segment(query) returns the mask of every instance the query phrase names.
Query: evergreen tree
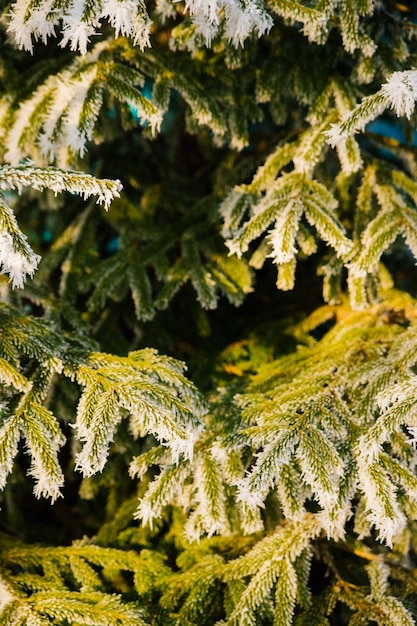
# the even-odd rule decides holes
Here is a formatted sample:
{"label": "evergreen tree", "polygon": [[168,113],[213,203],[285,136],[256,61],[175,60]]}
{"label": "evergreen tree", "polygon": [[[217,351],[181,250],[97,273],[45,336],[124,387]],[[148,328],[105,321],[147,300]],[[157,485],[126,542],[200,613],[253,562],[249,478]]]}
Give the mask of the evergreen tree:
{"label": "evergreen tree", "polygon": [[417,626],[417,132],[417,6],[392,0],[155,0],[11,0],[0,8],[0,507],[0,624],[20,626],[175,626],[305,626]]}

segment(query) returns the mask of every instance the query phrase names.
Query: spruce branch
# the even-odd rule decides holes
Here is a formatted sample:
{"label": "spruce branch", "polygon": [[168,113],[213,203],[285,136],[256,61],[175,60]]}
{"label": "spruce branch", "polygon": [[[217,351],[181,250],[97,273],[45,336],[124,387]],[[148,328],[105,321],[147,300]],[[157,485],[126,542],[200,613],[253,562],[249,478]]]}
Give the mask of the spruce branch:
{"label": "spruce branch", "polygon": [[269,600],[271,591],[275,587],[275,597],[278,602],[274,606],[275,620],[283,619],[285,624],[291,624],[296,602],[296,574],[293,563],[309,545],[310,541],[318,536],[320,531],[313,516],[307,515],[295,525],[289,524],[285,527],[278,530],[274,534],[259,541],[249,553],[229,563],[225,570],[224,579],[228,581],[250,576],[251,580],[236,604],[227,622],[234,625],[239,624],[254,623],[255,616],[260,604]]}
{"label": "spruce branch", "polygon": [[132,67],[129,61],[120,62],[120,48],[111,41],[105,40],[97,44],[83,57],[78,57],[61,70],[50,74],[29,96],[25,95],[20,102],[4,100],[0,114],[0,118],[5,134],[5,160],[16,166],[25,158],[30,157],[38,162],[42,160],[51,163],[55,162],[62,167],[71,167],[79,154],[82,158],[86,153],[87,145],[93,138],[106,94],[110,95],[121,105],[126,103],[131,116],[140,116],[144,123],[148,121],[153,132],[159,130],[164,109],[160,108],[158,100],[152,101],[143,95],[141,88],[144,82],[144,77],[141,71]]}
{"label": "spruce branch", "polygon": [[338,124],[333,124],[331,130],[325,132],[329,144],[342,149],[348,137],[359,131],[363,131],[368,123],[378,117],[386,108],[392,108],[398,117],[405,116],[409,119],[413,111],[417,97],[417,70],[411,70],[398,72],[394,72],[382,86],[378,92],[366,97],[351,111],[343,116],[342,121]]}
{"label": "spruce branch", "polygon": [[33,52],[33,41],[42,40],[45,45],[49,37],[56,36],[55,30],[62,20],[62,38],[60,44],[63,48],[69,44],[72,51],[78,50],[82,54],[86,54],[88,45],[92,36],[98,34],[101,20],[109,20],[115,31],[115,36],[130,36],[141,49],[149,45],[150,22],[144,3],[140,0],[105,0],[99,4],[85,0],[74,2],[66,0],[53,7],[52,2],[34,3],[29,0],[16,0],[12,7],[8,31],[14,35],[18,47]]}
{"label": "spruce branch", "polygon": [[0,264],[1,272],[8,274],[13,287],[22,288],[27,275],[32,276],[36,270],[41,257],[35,253],[27,242],[27,238],[22,232],[19,227],[16,219],[8,203],[4,194],[0,193]]}
{"label": "spruce branch", "polygon": [[[15,190],[20,194],[26,186],[38,190],[48,189],[56,193],[66,191],[79,194],[86,198],[92,195],[97,196],[97,202],[107,209],[113,199],[120,194],[121,184],[118,180],[114,181],[105,179],[100,180],[88,174],[66,171],[55,168],[44,168],[31,165],[22,165],[14,167],[9,165],[1,165],[0,170],[0,190]],[[27,276],[32,277],[36,270],[41,257],[34,252],[27,241],[27,237],[23,234],[9,205],[4,194],[0,193],[0,271],[9,275],[12,286],[22,288]]]}
{"label": "spruce branch", "polygon": [[139,501],[138,508],[135,517],[141,520],[144,525],[148,524],[152,528],[154,520],[160,517],[165,507],[179,499],[185,481],[188,477],[190,473],[189,462],[183,460],[180,464],[164,467],[160,474],[152,481],[145,494]]}
{"label": "spruce branch", "polygon": [[[338,203],[334,196],[321,184],[314,180],[309,180],[304,174],[296,171],[289,174],[282,174],[269,187],[266,193],[258,197],[250,196],[242,190],[234,189],[222,204],[220,208],[224,221],[223,234],[228,237],[225,242],[231,254],[235,254],[240,258],[249,248],[250,244],[266,231],[269,226],[273,225],[251,260],[251,265],[260,268],[267,257],[272,257],[274,262],[278,267],[278,287],[285,289],[293,288],[296,257],[298,250],[295,242],[305,240],[305,229],[301,221],[303,214],[308,222],[315,227],[320,237],[334,248],[339,257],[348,258],[353,246],[336,214]],[[268,179],[271,165],[276,159],[271,157],[271,161],[265,166],[265,170],[259,170],[256,176],[255,188],[259,187],[258,181],[264,173]],[[314,251],[315,247],[310,243],[304,250]],[[293,158],[296,165],[297,152],[295,150]],[[281,164],[281,156],[278,152],[278,164]],[[250,208],[250,216],[245,215]],[[262,186],[267,184],[262,180]]]}
{"label": "spruce branch", "polygon": [[122,187],[120,182],[107,179],[99,179],[89,174],[64,170],[52,167],[37,167],[31,164],[16,166],[4,165],[0,167],[0,190],[17,190],[20,194],[25,186],[38,190],[49,189],[55,193],[65,191],[81,195],[85,200],[93,195],[97,196],[97,203],[102,204],[107,209],[114,198],[119,196]]}
{"label": "spruce branch", "polygon": [[[180,4],[165,0],[11,0],[1,15],[1,62],[0,133],[2,137],[0,190],[0,269],[19,287],[40,262],[23,233],[34,232],[45,259],[24,292],[9,289],[5,275],[0,279],[0,470],[2,528],[35,541],[30,546],[3,535],[0,542],[0,623],[40,624],[252,626],[357,626],[367,624],[412,626],[416,620],[415,547],[417,543],[417,305],[411,294],[417,250],[417,163],[413,122],[416,94],[416,44],[413,6],[389,0],[187,0]],[[35,485],[35,495],[56,499],[62,491],[71,497],[38,516],[39,503],[28,512],[25,474]],[[110,213],[53,197],[65,190],[113,207]],[[83,159],[83,170],[126,180],[122,199],[119,181],[99,181],[73,171]],[[186,376],[184,364],[162,352],[189,359],[191,376],[207,393],[207,404]],[[318,308],[314,273],[318,266],[327,306]],[[253,278],[269,259],[277,266],[277,288],[295,292],[278,295],[268,267]],[[85,476],[69,481],[64,491],[62,483],[75,467]],[[252,292],[241,310],[231,309]],[[73,445],[63,446],[69,430]]]}
{"label": "spruce branch", "polygon": [[75,425],[77,436],[84,444],[82,451],[77,456],[77,468],[88,476],[102,469],[106,461],[109,444],[113,438],[116,427],[122,418],[123,410],[129,414],[132,432],[137,436],[145,432],[151,433],[170,448],[173,462],[177,463],[182,455],[186,458],[192,458],[194,442],[200,427],[200,418],[204,411],[204,404],[197,390],[182,374],[184,365],[168,357],[159,356],[154,350],[147,349],[132,353],[127,357],[119,357],[97,353],[90,356],[89,363],[79,366],[74,375],[84,389],[77,410],[77,419]]}
{"label": "spruce branch", "polygon": [[[149,569],[144,558],[134,552],[102,547],[84,542],[79,542],[67,547],[50,547],[29,545],[3,537],[0,557],[2,565],[2,601],[0,619],[15,623],[19,618],[34,624],[46,624],[45,620],[61,625],[68,623],[81,623],[110,626],[121,623],[131,626],[147,626],[149,622],[144,609],[138,602],[125,600],[120,593],[114,593],[117,590],[117,577],[123,570],[138,578]],[[107,593],[108,588],[113,589],[112,593]]]}
{"label": "spruce branch", "polygon": [[[150,32],[152,23],[146,6],[143,0],[104,0],[99,3],[83,0],[64,0],[52,8],[52,2],[34,3],[29,0],[16,0],[12,7],[8,29],[13,36],[18,47],[33,52],[33,41],[41,40],[46,44],[49,37],[56,36],[55,28],[62,22],[61,31],[62,37],[60,43],[61,47],[69,46],[72,51],[78,51],[83,55],[87,54],[91,38],[100,32],[102,20],[108,20],[115,31],[116,38],[120,35],[128,37],[142,50],[150,45]],[[210,43],[213,36],[220,30],[219,26],[224,22],[223,34],[235,47],[241,46],[253,31],[258,37],[270,31],[273,22],[263,3],[258,0],[227,0],[212,0],[206,3],[196,0],[187,0],[186,7],[200,34]]]}

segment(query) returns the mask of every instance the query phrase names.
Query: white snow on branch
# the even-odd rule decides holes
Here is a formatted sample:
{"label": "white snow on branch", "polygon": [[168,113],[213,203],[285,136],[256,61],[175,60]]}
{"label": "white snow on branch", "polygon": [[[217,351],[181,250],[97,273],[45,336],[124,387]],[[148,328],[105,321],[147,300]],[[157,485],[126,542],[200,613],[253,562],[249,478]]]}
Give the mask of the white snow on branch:
{"label": "white snow on branch", "polygon": [[381,91],[387,99],[390,106],[399,117],[404,115],[409,119],[414,109],[417,96],[417,70],[410,70],[406,71],[398,71],[393,73],[386,83],[382,85]]}
{"label": "white snow on branch", "polygon": [[229,41],[231,41],[235,47],[242,46],[247,37],[253,32],[259,37],[269,32],[273,24],[272,18],[266,12],[262,5],[256,2],[251,1],[247,2],[241,2],[234,0],[228,0],[224,5],[226,14],[225,35]]}
{"label": "white snow on branch", "polygon": [[339,147],[345,143],[349,137],[359,132],[363,132],[367,124],[380,115],[387,107],[387,103],[381,91],[364,98],[360,104],[350,112],[343,115],[341,122],[337,124],[331,124],[330,129],[324,132],[327,138],[327,142],[333,147],[337,146]]}
{"label": "white snow on branch", "polygon": [[162,23],[166,23],[167,20],[173,18],[176,14],[175,8],[173,4],[170,0],[156,0],[155,9],[156,13],[160,16]]}
{"label": "white snow on branch", "polygon": [[[32,122],[34,114],[42,104],[46,100],[51,97],[56,88],[55,81],[55,76],[50,76],[44,84],[38,87],[31,97],[19,104],[19,108],[13,120],[12,124],[8,126],[3,138],[3,143],[5,150],[4,160],[8,162],[17,165],[27,156],[22,147],[21,137],[28,134],[27,128],[28,124]],[[5,105],[4,111],[7,115],[7,109]]]}
{"label": "white snow on branch", "polygon": [[42,40],[45,45],[49,36],[55,36],[55,27],[59,22],[60,17],[58,13],[52,11],[53,0],[46,0],[37,6],[33,6],[29,12],[27,0],[16,0],[11,13],[11,18],[8,30],[14,37],[18,47],[33,53],[33,47],[32,36],[35,41]]}
{"label": "white snow on branch", "polygon": [[55,193],[67,191],[81,195],[85,200],[92,195],[97,196],[97,203],[103,205],[107,209],[115,197],[119,197],[122,186],[119,180],[101,179],[96,178],[91,175],[78,172],[61,170],[53,167],[44,168],[27,165],[16,167],[5,165],[0,167],[0,189],[7,190],[16,190],[20,193],[25,186],[38,190],[49,189]]}
{"label": "white snow on branch", "polygon": [[16,249],[11,235],[5,230],[0,233],[0,271],[4,274],[8,274],[13,288],[22,288],[27,275],[32,277],[36,270],[41,257],[30,250],[29,254],[26,255]]}
{"label": "white snow on branch", "polygon": [[142,121],[146,121],[154,134],[158,131],[162,122],[162,112],[160,108],[141,93],[140,87],[143,82],[143,75],[139,72],[121,64],[104,61],[102,54],[109,48],[109,42],[105,40],[98,43],[83,57],[77,56],[69,67],[49,77],[15,109],[12,103],[5,98],[0,100],[0,126],[3,130],[4,161],[16,166],[29,156],[41,163],[54,163],[65,170],[73,165],[75,156],[79,155],[83,157],[92,139],[103,103],[104,94],[109,91],[118,102],[126,102]]}
{"label": "white snow on branch", "polygon": [[[45,133],[41,138],[40,144],[44,154],[48,154],[48,148],[50,159],[54,149],[54,132],[61,116],[63,120],[62,131],[66,139],[66,145],[76,153],[83,157],[86,151],[86,142],[91,140],[97,116],[102,104],[102,95],[101,91],[96,98],[88,98],[88,93],[92,86],[97,75],[97,67],[93,67],[82,73],[76,81],[69,76],[65,87],[64,83],[64,72],[60,77],[62,97],[54,102],[52,109],[55,115],[49,115],[44,126]],[[89,107],[89,112],[95,112],[90,117],[87,122],[81,123],[87,100]]]}
{"label": "white snow on branch", "polygon": [[63,17],[63,26],[62,31],[63,37],[59,46],[64,47],[69,44],[72,51],[79,50],[84,56],[87,52],[87,47],[91,36],[95,35],[99,26],[99,15],[93,13],[87,17],[87,9],[85,0],[73,0],[69,9],[65,13]]}
{"label": "white snow on branch", "polygon": [[120,35],[133,38],[134,44],[139,46],[142,50],[146,47],[150,45],[150,33],[152,22],[149,18],[147,13],[145,4],[140,0],[105,0],[102,5],[101,18],[106,18],[115,30],[116,38]]}
{"label": "white snow on branch", "polygon": [[8,274],[13,287],[22,288],[27,275],[32,276],[36,269],[41,257],[34,252],[28,243],[26,236],[20,229],[12,209],[8,206],[7,201],[3,194],[0,194],[0,273]]}
{"label": "white snow on branch", "polygon": [[409,70],[400,72],[394,72],[376,93],[363,99],[354,109],[343,116],[341,122],[337,124],[332,124],[330,130],[325,131],[328,143],[334,147],[342,147],[348,138],[358,132],[363,131],[368,123],[376,118],[388,108],[393,109],[397,116],[405,116],[409,119],[414,111],[417,94],[417,70]]}
{"label": "white snow on branch", "polygon": [[204,37],[206,45],[210,47],[213,37],[218,34],[223,23],[224,27],[223,35],[236,47],[243,46],[246,39],[253,32],[259,37],[269,32],[273,24],[272,18],[265,10],[262,4],[254,0],[243,1],[239,0],[186,0],[186,8],[190,13],[193,22],[197,28],[197,33]]}
{"label": "white snow on branch", "polygon": [[303,210],[303,205],[291,199],[286,206],[282,208],[275,222],[274,227],[268,232],[267,239],[271,246],[271,251],[268,256],[273,259],[276,264],[282,264],[290,262],[297,253],[297,248],[295,244],[295,238]]}
{"label": "white snow on branch", "polygon": [[[97,179],[90,175],[77,172],[63,171],[53,167],[45,168],[40,168],[30,165],[15,167],[5,165],[0,167],[0,190],[15,190],[21,193],[24,187],[31,187],[37,190],[50,189],[56,193],[66,191],[79,194],[85,198],[95,195],[99,204],[103,204],[107,209],[114,197],[120,196],[121,184],[119,180]],[[0,193],[0,272],[9,276],[12,287],[22,288],[27,276],[32,277],[36,270],[41,257],[34,252],[28,243],[26,235],[21,231],[15,217],[4,196]]]}
{"label": "white snow on branch", "polygon": [[[32,52],[34,41],[42,40],[45,44],[48,38],[55,35],[55,28],[61,23],[61,47],[69,46],[71,50],[86,54],[92,37],[99,34],[102,21],[108,21],[115,31],[115,37],[120,35],[133,38],[133,43],[143,49],[150,45],[151,23],[144,0],[106,0],[93,4],[87,0],[67,0],[58,7],[51,0],[47,0],[35,6],[28,0],[16,0],[11,10],[8,30],[14,37],[18,47]],[[216,34],[221,33],[238,48],[252,32],[259,37],[268,32],[273,25],[273,21],[260,0],[186,0],[185,6],[199,34],[205,38],[206,45],[210,45],[212,37]]]}

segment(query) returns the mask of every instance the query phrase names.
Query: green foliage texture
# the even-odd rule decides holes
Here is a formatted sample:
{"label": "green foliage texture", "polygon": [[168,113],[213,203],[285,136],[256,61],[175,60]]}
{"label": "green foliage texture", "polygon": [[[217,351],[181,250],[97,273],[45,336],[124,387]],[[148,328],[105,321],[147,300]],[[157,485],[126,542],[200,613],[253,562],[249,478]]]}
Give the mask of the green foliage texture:
{"label": "green foliage texture", "polygon": [[14,0],[0,4],[0,622],[9,626],[417,626],[417,138],[417,8],[415,2],[357,0]]}

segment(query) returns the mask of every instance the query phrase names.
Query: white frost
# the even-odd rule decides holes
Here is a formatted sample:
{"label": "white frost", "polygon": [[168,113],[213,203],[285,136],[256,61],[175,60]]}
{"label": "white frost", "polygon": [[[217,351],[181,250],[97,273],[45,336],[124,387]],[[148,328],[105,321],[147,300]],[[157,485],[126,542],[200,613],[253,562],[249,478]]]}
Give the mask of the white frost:
{"label": "white frost", "polygon": [[[107,20],[114,29],[116,38],[120,35],[132,38],[135,45],[143,49],[150,44],[151,23],[144,0],[103,0],[92,7],[86,0],[73,0],[66,6],[51,9],[54,3],[50,0],[46,0],[34,8],[28,0],[17,0],[13,6],[10,15],[9,31],[14,37],[18,47],[33,51],[33,40],[42,40],[45,44],[49,36],[55,36],[55,27],[62,21],[62,39],[60,43],[62,47],[69,45],[71,49],[85,55],[92,36],[98,34],[102,20]],[[185,7],[196,27],[197,33],[203,36],[208,46],[216,34],[223,35],[237,47],[244,44],[247,37],[253,32],[259,37],[271,29],[274,22],[259,0],[186,0]],[[157,9],[164,16],[172,15],[174,11],[158,0]]]}
{"label": "white frost", "polygon": [[394,72],[383,86],[381,91],[386,97],[391,107],[399,117],[405,115],[409,119],[414,109],[417,96],[417,70],[410,70],[401,72]]}
{"label": "white frost", "polygon": [[32,53],[33,49],[32,35],[35,41],[41,39],[45,45],[48,37],[55,35],[55,26],[59,20],[59,15],[51,10],[52,6],[52,0],[45,0],[28,11],[28,4],[27,0],[16,0],[12,10],[8,31],[14,35],[18,47],[26,50]]}
{"label": "white frost", "polygon": [[135,0],[104,0],[99,18],[104,18],[108,20],[111,25],[115,30],[116,38],[120,35],[133,38],[135,45],[139,45],[142,50],[146,47],[150,45],[150,31],[152,23],[147,14],[145,5],[141,1]]}
{"label": "white frost", "polygon": [[37,267],[41,257],[31,251],[28,256],[23,255],[22,253],[15,249],[12,237],[7,231],[0,232],[0,268],[1,273],[8,274],[13,287],[22,288],[27,275],[32,277]]}
{"label": "white frost", "polygon": [[72,51],[79,50],[82,55],[87,54],[87,47],[91,36],[95,35],[99,26],[98,15],[91,16],[88,22],[84,14],[86,9],[84,0],[73,0],[71,7],[63,16],[63,27],[62,31],[63,37],[59,46],[64,47],[69,43]]}

